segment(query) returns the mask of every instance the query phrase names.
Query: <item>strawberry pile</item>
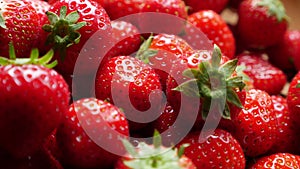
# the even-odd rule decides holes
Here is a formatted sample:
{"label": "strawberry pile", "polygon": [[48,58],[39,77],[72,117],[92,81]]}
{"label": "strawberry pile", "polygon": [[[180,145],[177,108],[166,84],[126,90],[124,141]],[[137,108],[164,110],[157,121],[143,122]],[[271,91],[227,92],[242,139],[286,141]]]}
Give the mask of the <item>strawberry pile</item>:
{"label": "strawberry pile", "polygon": [[[288,23],[294,21],[287,16],[281,0],[106,0],[0,0],[0,169],[171,169],[197,169],[224,168],[229,169],[300,168],[300,30],[292,30]],[[236,22],[228,22],[221,13],[227,9],[237,17]]]}

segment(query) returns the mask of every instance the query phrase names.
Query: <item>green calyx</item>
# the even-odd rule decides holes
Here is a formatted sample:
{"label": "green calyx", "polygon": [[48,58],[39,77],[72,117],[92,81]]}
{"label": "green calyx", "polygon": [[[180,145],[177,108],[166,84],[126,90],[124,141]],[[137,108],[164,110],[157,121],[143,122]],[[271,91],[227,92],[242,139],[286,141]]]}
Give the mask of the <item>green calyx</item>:
{"label": "green calyx", "polygon": [[43,56],[39,58],[39,52],[37,48],[32,49],[31,53],[29,58],[17,58],[15,52],[14,47],[12,43],[10,43],[9,46],[9,59],[4,57],[0,57],[0,65],[4,66],[7,65],[26,65],[30,64],[39,65],[49,68],[52,68],[56,66],[57,65],[57,61],[56,60],[50,63],[49,63],[52,59],[54,52],[52,49],[49,51]]}
{"label": "green calyx", "polygon": [[300,84],[299,82],[296,86],[296,88],[300,88]]}
{"label": "green calyx", "polygon": [[179,160],[183,154],[184,150],[188,145],[184,145],[179,148],[178,150],[176,149],[166,148],[162,146],[161,136],[160,135],[158,131],[155,131],[153,138],[153,145],[149,145],[143,142],[139,143],[139,144],[136,149],[127,139],[122,140],[125,147],[127,151],[132,157],[132,159],[123,161],[125,165],[131,169],[142,169],[140,168],[147,169],[181,169],[180,165],[179,164]]}
{"label": "green calyx", "polygon": [[221,57],[222,55],[219,47],[215,45],[211,61],[207,61],[199,63],[198,69],[188,69],[183,72],[183,75],[191,79],[181,84],[172,90],[180,91],[184,93],[185,95],[195,97],[200,97],[202,105],[202,118],[205,119],[208,115],[210,109],[213,108],[214,111],[218,111],[224,119],[230,119],[230,111],[228,103],[234,104],[236,106],[240,108],[244,108],[236,92],[237,89],[242,90],[245,86],[242,76],[231,76],[235,73],[237,66],[238,59],[231,60],[221,65]]}
{"label": "green calyx", "polygon": [[151,36],[146,40],[143,42],[138,51],[135,57],[147,64],[149,64],[149,58],[155,56],[158,52],[157,50],[153,49],[149,49],[149,47],[150,47],[153,40],[153,35],[149,35]]}
{"label": "green calyx", "polygon": [[265,7],[268,9],[268,15],[271,16],[276,16],[278,22],[282,22],[281,21],[288,18],[285,10],[284,6],[280,0],[260,0],[257,4],[258,6]]}
{"label": "green calyx", "polygon": [[54,46],[54,49],[59,51],[61,57],[62,57],[63,60],[66,54],[66,49],[72,45],[74,44],[78,44],[80,40],[81,35],[80,34],[77,30],[81,28],[86,25],[86,22],[81,22],[77,23],[80,17],[78,11],[76,11],[70,12],[67,16],[67,8],[66,6],[62,6],[60,10],[60,16],[52,12],[48,11],[46,13],[48,17],[50,24],[46,24],[42,27],[44,31],[49,32],[51,33],[48,35],[46,43]]}
{"label": "green calyx", "polygon": [[5,20],[2,14],[0,14],[0,27],[4,29],[7,29],[5,22]]}

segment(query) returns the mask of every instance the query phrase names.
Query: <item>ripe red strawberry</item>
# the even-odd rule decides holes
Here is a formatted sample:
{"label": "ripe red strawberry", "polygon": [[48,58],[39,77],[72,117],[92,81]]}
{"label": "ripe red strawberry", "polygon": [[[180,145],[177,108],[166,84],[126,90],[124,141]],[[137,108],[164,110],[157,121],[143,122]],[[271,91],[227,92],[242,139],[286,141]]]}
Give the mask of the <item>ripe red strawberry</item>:
{"label": "ripe red strawberry", "polygon": [[[300,69],[300,62],[299,64],[300,56],[300,31],[298,30],[289,30],[285,32],[284,38],[280,43],[268,48],[268,55],[271,63],[281,69],[285,72],[290,72],[294,73],[295,71],[295,66],[299,71]],[[294,76],[294,75],[295,74],[291,75]]]}
{"label": "ripe red strawberry", "polygon": [[118,56],[110,59],[104,66],[99,68],[96,76],[95,89],[95,94],[98,99],[107,100],[110,102],[123,109],[127,118],[132,122],[136,121],[137,123],[130,123],[130,129],[135,129],[139,128],[145,125],[139,125],[137,124],[147,123],[153,121],[159,114],[163,104],[161,87],[158,76],[152,68],[141,61],[133,57],[127,56]]}
{"label": "ripe red strawberry", "polygon": [[233,127],[231,131],[232,135],[238,140],[242,147],[244,151],[246,156],[255,157],[263,154],[270,150],[274,143],[277,131],[276,126],[277,128],[276,114],[273,104],[272,100],[269,94],[261,90],[256,89],[252,89],[248,91],[247,90],[245,102],[243,106],[244,107],[236,117],[232,119]]}
{"label": "ripe red strawberry", "polygon": [[295,155],[287,153],[276,153],[278,154],[274,154],[267,156],[263,157],[257,160],[255,164],[248,168],[250,169],[265,169],[276,168],[285,169],[296,168],[300,168],[300,157],[297,155]]}
{"label": "ripe red strawberry", "polygon": [[281,96],[271,96],[274,106],[274,110],[276,114],[277,127],[276,137],[274,145],[272,147],[269,152],[272,153],[278,153],[282,152],[289,153],[299,153],[299,149],[297,145],[298,143],[299,137],[299,133],[297,130],[297,128],[291,119],[291,114],[288,108],[287,102],[286,98],[284,98]]}
{"label": "ripe red strawberry", "polygon": [[48,2],[39,0],[32,0],[34,1],[28,0],[24,0],[27,1],[33,6],[37,13],[39,17],[39,24],[38,26],[39,30],[38,39],[35,44],[35,48],[36,46],[38,48],[40,53],[43,54],[44,54],[52,48],[50,46],[46,46],[45,44],[47,37],[48,34],[42,28],[43,24],[48,20],[46,16],[46,12],[49,10],[50,6],[50,5]]}
{"label": "ripe red strawberry", "polygon": [[[126,153],[122,145],[120,138],[125,138],[129,135],[128,128],[128,124],[123,113],[118,108],[111,104],[94,98],[86,98],[75,101],[69,108],[69,110],[65,115],[62,125],[57,129],[57,142],[59,147],[62,151],[62,158],[61,160],[64,165],[73,168],[107,168],[112,167],[113,163],[119,158],[115,153],[121,154]],[[109,149],[115,152],[110,152],[104,148],[111,148]],[[102,147],[104,145],[107,147]]]}
{"label": "ripe red strawberry", "polygon": [[115,20],[117,21],[111,21],[112,30],[112,34],[111,35],[112,41],[114,44],[113,48],[109,50],[110,51],[106,54],[105,58],[102,59],[101,64],[103,64],[107,61],[112,57],[123,55],[131,55],[138,50],[142,42],[142,39],[138,29],[135,26],[128,22]]}
{"label": "ripe red strawberry", "polygon": [[9,52],[9,43],[12,42],[16,48],[16,52],[17,56],[22,57],[29,56],[31,50],[34,46],[35,42],[38,38],[39,26],[39,17],[36,11],[29,2],[20,0],[2,0],[0,6],[1,10],[1,14],[0,16],[1,20],[0,25],[0,56],[9,57],[8,50]]}
{"label": "ripe red strawberry", "polygon": [[237,56],[239,61],[237,65],[242,65],[246,67],[243,71],[243,72],[250,77],[253,81],[254,88],[266,91],[267,92],[272,95],[273,94],[280,94],[280,93],[287,81],[287,78],[283,71],[274,66],[267,61],[262,58],[262,54],[251,52],[253,53],[242,53]]}
{"label": "ripe red strawberry", "polygon": [[[63,74],[73,74],[74,68],[76,61],[81,62],[80,67],[80,74],[87,74],[96,70],[97,70],[99,59],[103,57],[100,51],[107,42],[111,27],[110,20],[103,7],[96,2],[91,0],[77,0],[73,1],[65,0],[60,0],[52,4],[47,14],[51,22],[44,24],[43,29],[47,32],[49,32],[47,39],[47,44],[54,48],[56,52],[55,57],[58,61],[58,65],[56,69]],[[78,58],[79,54],[88,59],[83,59],[79,61]],[[83,47],[89,39],[89,42],[83,50]],[[97,36],[97,38],[91,39],[92,35]]]}
{"label": "ripe red strawberry", "polygon": [[248,47],[255,48],[264,48],[275,44],[280,42],[283,38],[284,34],[287,29],[287,18],[284,7],[280,0],[245,0],[239,5],[238,12],[239,18],[237,27],[239,35]]}
{"label": "ripe red strawberry", "polygon": [[151,66],[159,76],[162,87],[165,92],[166,81],[169,74],[172,66],[176,61],[184,59],[191,55],[194,51],[190,45],[184,40],[178,36],[174,35],[166,34],[162,33],[154,36],[150,36],[142,45],[137,53],[136,57]]}
{"label": "ripe red strawberry", "polygon": [[211,10],[201,10],[188,16],[188,22],[189,22],[196,27],[202,30],[204,34],[206,34],[208,38],[209,39],[215,44],[219,46],[223,54],[229,58],[233,58],[235,53],[235,40],[233,35],[231,31],[224,20],[223,20],[221,16],[215,12]]}
{"label": "ripe red strawberry", "polygon": [[116,20],[116,19],[128,16],[132,14],[135,14],[140,12],[144,2],[143,0],[126,0],[128,1],[120,0],[104,0],[104,4],[103,6],[105,9],[111,20]]}
{"label": "ripe red strawberry", "polygon": [[207,169],[214,168],[219,168],[244,169],[246,161],[243,151],[240,145],[236,139],[228,132],[220,129],[215,129],[212,134],[204,138],[200,138],[199,132],[193,132],[186,136],[179,145],[186,144],[190,144],[185,150],[184,154],[193,161],[197,168],[203,168]]}
{"label": "ripe red strawberry", "polygon": [[182,145],[179,149],[161,146],[162,141],[161,136],[156,131],[153,137],[153,141],[151,145],[144,142],[139,142],[137,147],[134,147],[128,140],[123,140],[123,143],[128,152],[126,155],[118,160],[114,168],[115,169],[132,169],[151,168],[156,169],[154,168],[160,169],[165,168],[192,169],[196,169],[196,167],[190,159],[184,155],[183,156],[184,148],[188,145]]}
{"label": "ripe red strawberry", "polygon": [[34,49],[30,58],[16,59],[11,45],[11,60],[3,58],[0,59],[0,72],[0,90],[1,94],[0,101],[0,118],[3,119],[0,124],[0,131],[2,134],[0,141],[0,146],[11,154],[16,157],[25,157],[32,154],[38,150],[44,141],[59,124],[60,124],[62,116],[67,110],[70,97],[68,87],[62,76],[52,69],[47,68],[55,65],[55,62],[48,64],[47,63],[51,58],[53,51],[41,58],[38,58],[38,52]]}
{"label": "ripe red strawberry", "polygon": [[295,57],[299,57],[298,55],[300,51],[300,46],[299,48],[300,40],[300,31],[294,30],[287,30],[284,35],[284,39],[277,44],[268,48],[267,51],[270,61],[273,64],[279,68],[283,70],[286,70],[295,69],[294,60]]}
{"label": "ripe red strawberry", "polygon": [[297,126],[299,126],[300,116],[299,117],[300,107],[300,87],[300,72],[298,72],[294,77],[291,82],[289,88],[287,96],[287,102],[289,110],[291,114],[291,118],[293,122],[297,124]]}
{"label": "ripe red strawberry", "polygon": [[[163,33],[178,35],[179,34],[183,32],[184,26],[186,22],[185,21],[188,16],[187,9],[186,11],[186,6],[183,0],[145,0],[141,9],[141,12],[147,14],[141,14],[141,16],[138,23],[140,29],[146,32]],[[154,12],[150,14],[149,13],[149,12]]]}
{"label": "ripe red strawberry", "polygon": [[[169,77],[167,80],[167,87],[166,89],[167,99],[172,107],[177,111],[185,113],[186,122],[193,123],[195,122],[195,113],[198,114],[196,124],[206,119],[211,109],[216,109],[213,114],[210,115],[210,120],[217,121],[217,118],[221,119],[221,116],[226,119],[230,118],[230,111],[234,112],[239,111],[242,105],[237,95],[236,90],[237,89],[241,90],[244,86],[241,76],[236,76],[235,71],[237,64],[237,60],[230,60],[226,57],[221,57],[221,53],[219,48],[216,45],[212,54],[208,51],[198,51],[199,53],[186,58],[185,62],[173,64]],[[231,111],[229,105],[231,104],[236,105],[231,108]],[[218,101],[211,102],[213,99],[218,99]],[[226,85],[230,86],[225,87]]]}
{"label": "ripe red strawberry", "polygon": [[184,0],[186,4],[189,8],[189,13],[192,13],[197,12],[201,10],[208,10],[206,9],[212,10],[218,13],[222,12],[223,8],[224,10],[229,0],[201,0],[203,1],[195,0]]}

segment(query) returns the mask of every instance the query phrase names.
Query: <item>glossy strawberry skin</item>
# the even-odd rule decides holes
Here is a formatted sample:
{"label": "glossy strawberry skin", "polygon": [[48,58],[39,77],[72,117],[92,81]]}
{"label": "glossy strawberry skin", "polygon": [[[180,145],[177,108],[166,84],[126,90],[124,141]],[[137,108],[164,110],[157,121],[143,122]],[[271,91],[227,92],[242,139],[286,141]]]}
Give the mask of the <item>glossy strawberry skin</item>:
{"label": "glossy strawberry skin", "polygon": [[120,0],[104,0],[104,7],[108,14],[111,19],[112,20],[116,20],[116,19],[128,16],[132,14],[135,14],[140,12],[144,2],[143,0],[130,0],[126,1]]}
{"label": "glossy strawberry skin", "polygon": [[215,44],[219,46],[223,54],[229,58],[233,58],[235,53],[235,40],[233,35],[231,31],[224,20],[222,19],[220,15],[215,12],[211,10],[203,10],[192,14],[188,16],[188,22],[203,31],[204,34]]}
{"label": "glossy strawberry skin", "polygon": [[251,157],[255,157],[263,154],[270,150],[273,145],[275,141],[277,127],[276,114],[274,111],[274,108],[272,100],[269,94],[261,90],[256,89],[252,89],[246,92],[246,97],[244,107],[236,117],[232,120],[234,124],[234,129],[230,131],[235,138],[239,141],[246,155]]}
{"label": "glossy strawberry skin", "polygon": [[[183,0],[145,0],[141,9],[141,13],[143,13],[139,19],[138,26],[139,28],[147,33],[149,32],[158,33],[164,33],[178,35],[183,31],[185,23],[186,17],[187,19],[188,14],[186,10],[186,6]],[[150,13],[148,12],[152,12],[152,14]]]}
{"label": "glossy strawberry skin", "polygon": [[199,12],[197,11],[204,10],[208,10],[206,9],[212,10],[218,13],[220,13],[226,6],[229,0],[201,0],[203,1],[195,0],[184,0],[186,4],[186,5],[190,7],[189,12],[190,13]]}
{"label": "glossy strawberry skin", "polygon": [[[190,144],[185,150],[184,154],[193,161],[197,168],[221,168],[244,169],[246,160],[241,147],[238,142],[230,133],[220,129],[215,129],[217,130],[212,131],[212,134],[204,138],[200,138],[199,132],[193,132],[188,135],[183,139],[179,145],[187,143]],[[206,132],[208,131],[203,131]]]}
{"label": "glossy strawberry skin", "polygon": [[272,95],[280,94],[280,93],[287,81],[287,78],[283,71],[274,66],[267,61],[263,59],[262,58],[262,54],[256,53],[242,53],[237,56],[239,60],[238,64],[240,65],[244,65],[246,67],[244,71],[243,72],[249,76],[253,81],[254,88],[266,91],[267,92]]}
{"label": "glossy strawberry skin", "polygon": [[96,76],[95,87],[95,94],[98,99],[107,100],[112,103],[119,107],[123,108],[127,118],[131,121],[135,121],[138,123],[131,123],[131,129],[137,129],[149,122],[153,121],[159,114],[163,104],[162,91],[158,76],[152,68],[136,58],[128,56],[118,56],[110,59],[104,66],[99,68]]}
{"label": "glossy strawberry skin", "polygon": [[290,110],[291,116],[292,121],[298,125],[296,126],[299,126],[299,122],[300,120],[299,115],[300,109],[299,104],[300,106],[300,98],[299,100],[300,94],[300,88],[297,86],[299,86],[300,78],[300,72],[298,72],[294,77],[291,82],[289,88],[287,96],[287,102],[289,110]]}
{"label": "glossy strawberry skin", "polygon": [[276,153],[278,154],[274,154],[267,156],[263,157],[257,160],[256,163],[252,165],[249,169],[261,169],[278,168],[282,169],[295,168],[299,168],[300,166],[300,159],[298,155],[295,155],[287,153]]}
{"label": "glossy strawberry skin", "polygon": [[[60,10],[62,6],[67,6],[67,14],[74,11],[78,11],[80,16],[78,22],[84,22],[88,23],[77,31],[81,34],[80,41],[78,44],[74,44],[66,49],[66,57],[61,56],[58,50],[55,54],[54,58],[58,60],[58,65],[54,68],[63,74],[73,74],[74,69],[77,59],[80,55],[85,58],[89,58],[90,59],[81,60],[80,68],[79,74],[88,74],[96,71],[98,66],[97,64],[104,55],[100,52],[103,46],[107,45],[108,37],[111,32],[111,26],[110,19],[107,14],[103,7],[98,4],[97,2],[89,0],[80,1],[80,0],[71,1],[67,0],[59,0],[52,4],[49,11],[53,12],[58,15],[60,14]],[[93,45],[84,46],[87,41]],[[97,36],[97,38],[92,38],[92,35]],[[100,41],[101,38],[105,40]]]}
{"label": "glossy strawberry skin", "polygon": [[142,42],[141,36],[137,27],[130,23],[129,22],[121,21],[116,20],[111,22],[112,28],[112,32],[111,36],[113,45],[112,49],[110,49],[103,59],[102,58],[100,67],[101,66],[111,58],[116,56],[125,55],[131,55],[138,50]]}
{"label": "glossy strawberry skin", "polygon": [[170,72],[172,66],[176,61],[187,58],[187,57],[193,53],[194,53],[194,51],[190,45],[184,40],[178,36],[175,35],[165,34],[162,33],[154,36],[152,41],[149,47],[150,50],[154,50],[158,52],[155,56],[149,57],[149,65],[154,68],[157,74],[159,75],[161,84],[162,84],[163,89],[165,92],[166,85],[166,81]]}
{"label": "glossy strawberry skin", "polygon": [[[68,166],[72,168],[107,168],[111,167],[118,157],[118,156],[106,150],[98,145],[99,141],[105,142],[107,147],[111,147],[114,146],[119,152],[117,153],[126,153],[119,138],[125,138],[129,135],[128,130],[128,124],[123,113],[117,108],[109,103],[93,98],[86,98],[75,101],[69,108],[69,111],[65,114],[62,125],[57,129],[57,140],[58,146],[62,151],[62,156],[61,160],[64,166]],[[102,138],[97,138],[97,143],[95,140],[99,135],[101,133]],[[118,134],[112,132],[111,130],[116,131]]]}
{"label": "glossy strawberry skin", "polygon": [[1,15],[5,21],[6,29],[0,27],[0,55],[4,57],[8,57],[9,46],[8,45],[10,41],[14,44],[16,51],[16,55],[22,57],[29,57],[30,52],[38,38],[39,26],[39,17],[36,11],[29,2],[20,0],[5,0],[1,5]]}
{"label": "glossy strawberry skin", "polygon": [[2,94],[0,101],[1,105],[0,114],[1,119],[5,119],[0,124],[0,130],[3,136],[0,142],[1,147],[14,156],[19,157],[23,157],[32,154],[40,147],[42,143],[60,123],[62,116],[67,110],[70,97],[68,87],[62,76],[55,71],[41,66],[30,65],[18,66],[9,65],[0,67],[0,79],[2,79],[0,86],[0,90]]}
{"label": "glossy strawberry skin", "polygon": [[281,41],[287,28],[287,21],[285,18],[281,20],[277,20],[276,15],[269,15],[267,6],[260,6],[257,4],[263,0],[245,0],[239,5],[238,12],[239,18],[237,27],[240,36],[248,47],[253,48],[264,48],[275,44]]}
{"label": "glossy strawberry skin", "polygon": [[294,153],[299,153],[299,149],[297,145],[297,140],[299,140],[299,131],[297,131],[297,127],[296,126],[293,122],[291,118],[291,112],[289,111],[286,98],[279,96],[272,95],[271,98],[273,102],[274,106],[274,110],[276,114],[277,128],[276,137],[274,145],[272,147],[269,152],[272,153],[281,153],[279,152],[291,153],[296,154]]}
{"label": "glossy strawberry skin", "polygon": [[[299,61],[300,51],[300,31],[296,30],[287,30],[284,35],[284,36],[283,40],[279,43],[275,45],[268,48],[267,51],[268,56],[271,63],[282,70],[287,73],[292,73],[296,72],[296,67],[299,71],[300,69]],[[289,75],[294,77],[294,74]]]}

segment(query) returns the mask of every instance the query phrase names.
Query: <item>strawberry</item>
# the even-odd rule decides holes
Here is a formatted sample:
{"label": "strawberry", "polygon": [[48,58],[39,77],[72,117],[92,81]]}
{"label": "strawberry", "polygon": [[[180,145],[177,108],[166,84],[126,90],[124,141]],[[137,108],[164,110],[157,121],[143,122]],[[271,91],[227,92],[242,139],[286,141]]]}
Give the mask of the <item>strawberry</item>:
{"label": "strawberry", "polygon": [[14,44],[16,49],[16,54],[20,57],[24,57],[29,56],[30,52],[38,38],[39,26],[39,17],[36,11],[32,5],[28,1],[16,0],[2,0],[0,6],[1,10],[0,21],[0,56],[9,57],[9,44],[10,42]]}
{"label": "strawberry", "polygon": [[197,168],[203,168],[207,169],[214,168],[221,168],[244,169],[246,161],[242,148],[238,142],[230,133],[220,129],[216,129],[211,134],[204,138],[201,137],[198,132],[193,132],[187,135],[181,142],[178,146],[185,144],[190,144],[185,150],[184,154],[193,161]]}
{"label": "strawberry", "polygon": [[197,12],[201,10],[208,10],[206,9],[212,10],[218,13],[221,13],[226,6],[229,0],[201,0],[203,1],[195,0],[184,0],[186,4],[189,8],[189,13],[192,13]]}
{"label": "strawberry", "polygon": [[289,153],[298,153],[299,151],[297,140],[299,140],[299,133],[297,130],[297,128],[291,119],[291,114],[288,108],[287,102],[286,98],[285,98],[281,96],[271,96],[274,106],[274,110],[276,114],[277,128],[276,137],[274,145],[272,147],[269,152],[272,153],[278,153],[282,152]]}
{"label": "strawberry", "polygon": [[300,168],[300,157],[297,155],[295,155],[287,153],[276,153],[278,154],[274,154],[267,156],[263,157],[257,160],[255,164],[248,168],[250,169],[263,169],[278,168],[283,169],[296,168]]}
{"label": "strawberry", "polygon": [[127,118],[130,120],[130,129],[134,130],[139,128],[148,122],[150,122],[157,117],[161,109],[163,104],[161,87],[158,76],[152,68],[141,61],[133,57],[127,56],[118,56],[110,59],[104,66],[99,68],[96,76],[95,87],[95,94],[98,99],[107,100],[110,102],[123,109]]}
{"label": "strawberry", "polygon": [[165,147],[161,145],[162,139],[158,132],[156,131],[153,137],[153,143],[150,145],[143,142],[139,142],[137,147],[134,147],[128,140],[123,140],[123,143],[128,152],[126,155],[118,160],[114,168],[115,169],[134,169],[149,168],[156,169],[154,168],[161,169],[173,168],[184,169],[196,169],[196,167],[190,159],[183,155],[184,149],[188,145],[184,145],[179,148],[180,149]]}
{"label": "strawberry", "polygon": [[[88,74],[95,71],[97,69],[99,60],[102,56],[101,52],[99,52],[99,49],[104,47],[107,39],[111,30],[111,25],[110,20],[103,7],[96,2],[91,0],[77,0],[73,1],[65,0],[60,0],[52,4],[47,14],[49,21],[43,25],[43,29],[47,32],[49,32],[46,43],[55,49],[56,53],[54,58],[58,60],[58,65],[56,68],[61,74],[73,74],[74,68],[77,60],[80,64],[80,74]],[[82,61],[77,59],[80,54],[85,58],[90,58]],[[97,38],[92,39],[92,35],[97,36]],[[89,42],[84,48],[85,42]],[[98,50],[96,53],[95,50]]]}
{"label": "strawberry", "polygon": [[235,40],[233,35],[226,23],[219,14],[211,10],[202,10],[197,12],[196,12],[188,16],[188,22],[203,31],[204,34],[215,44],[219,46],[223,54],[229,58],[233,58],[235,53]]}
{"label": "strawberry", "polygon": [[294,77],[291,82],[288,91],[287,98],[287,102],[289,110],[291,114],[291,118],[293,122],[297,124],[297,126],[299,126],[300,116],[299,118],[300,106],[300,101],[299,96],[300,98],[300,72],[298,72]]}
{"label": "strawberry", "polygon": [[111,38],[112,38],[115,45],[109,51],[103,59],[101,64],[105,63],[108,60],[112,57],[118,56],[121,55],[130,55],[137,51],[139,48],[142,42],[141,36],[138,29],[135,26],[128,22],[122,21],[117,21],[117,20],[111,22],[112,28],[112,33]]}
{"label": "strawberry", "polygon": [[103,6],[105,9],[111,20],[114,20],[128,16],[132,14],[135,14],[140,12],[144,2],[143,0],[129,0],[125,1],[121,0],[104,0],[104,4]]}
{"label": "strawberry", "polygon": [[16,58],[12,44],[10,48],[11,59],[0,58],[0,71],[0,91],[2,96],[0,98],[0,118],[3,119],[0,124],[0,131],[3,137],[0,141],[0,146],[7,151],[13,156],[18,157],[25,157],[32,154],[37,151],[44,141],[59,124],[60,124],[62,116],[67,110],[70,97],[68,87],[62,76],[55,71],[49,68],[55,66],[56,62],[49,64],[47,63],[51,58],[53,51],[48,52],[44,57],[38,58],[39,55],[36,49],[33,50],[30,58],[16,59]]}
{"label": "strawberry", "polygon": [[238,12],[239,19],[238,20],[237,27],[239,35],[248,47],[253,48],[264,48],[273,45],[280,42],[283,38],[284,34],[287,29],[287,18],[284,7],[280,0],[245,0],[239,5]]}
{"label": "strawberry", "polygon": [[[71,104],[68,111],[65,115],[62,123],[57,130],[57,143],[62,153],[62,158],[61,160],[64,166],[69,166],[72,168],[108,168],[112,166],[115,161],[119,158],[115,153],[121,154],[126,153],[119,138],[125,138],[129,136],[128,127],[128,123],[120,109],[109,103],[93,98],[86,98],[75,101]],[[111,153],[106,149],[115,150]],[[107,148],[101,147],[105,145]]]}
{"label": "strawberry", "polygon": [[269,94],[261,90],[255,89],[251,89],[246,92],[246,96],[245,101],[243,106],[244,108],[235,117],[231,119],[234,127],[230,131],[234,137],[238,140],[242,147],[244,151],[246,156],[255,157],[263,154],[270,150],[274,143],[277,131],[276,126],[277,128],[276,114],[271,97]]}
{"label": "strawberry", "polygon": [[[215,111],[209,116],[209,123],[217,120],[217,118],[221,119],[221,116],[226,119],[230,119],[230,111],[232,112],[239,111],[242,105],[237,95],[237,91],[241,90],[245,85],[242,80],[242,77],[234,75],[237,64],[237,60],[228,60],[228,58],[222,56],[220,49],[215,44],[215,48],[212,54],[208,51],[203,51],[193,56],[188,57],[185,62],[174,64],[171,70],[170,75],[167,81],[167,90],[166,88],[167,99],[172,107],[177,111],[185,113],[185,120],[191,123],[195,123],[195,113],[198,117],[196,122],[198,123],[206,119],[211,109]],[[229,105],[231,104],[235,105],[229,110]],[[217,101],[214,99],[220,99]]]}
{"label": "strawberry", "polygon": [[[186,11],[186,6],[183,0],[145,0],[141,8],[141,13],[145,13],[146,14],[141,14],[139,20],[138,24],[140,29],[144,32],[162,33],[173,34],[178,35],[179,34],[183,31],[185,23],[185,21],[188,16],[187,9]],[[149,12],[153,12],[151,13],[149,15]]]}
{"label": "strawberry", "polygon": [[253,81],[254,88],[266,91],[267,92],[272,95],[280,94],[280,93],[287,81],[287,78],[283,71],[274,66],[267,61],[262,58],[262,54],[253,52],[247,53],[246,54],[245,52],[238,55],[238,65],[244,66],[246,68],[242,71],[251,78]]}
{"label": "strawberry", "polygon": [[44,54],[52,48],[50,46],[45,45],[47,37],[47,32],[45,32],[42,28],[43,24],[48,20],[46,16],[46,12],[49,10],[50,6],[50,5],[48,2],[39,0],[35,0],[31,1],[32,0],[25,0],[27,1],[33,6],[39,16],[39,32],[38,36],[39,36],[37,41],[35,45],[39,50],[41,54]]}
{"label": "strawberry", "polygon": [[194,53],[194,51],[190,45],[184,40],[178,36],[174,35],[166,34],[162,33],[154,36],[150,36],[141,46],[137,53],[136,57],[151,66],[159,76],[162,87],[165,92],[166,81],[169,74],[171,68],[175,61],[179,59],[183,59]]}
{"label": "strawberry", "polygon": [[270,62],[274,64],[276,66],[284,71],[295,72],[295,66],[299,71],[300,69],[299,59],[300,49],[300,31],[298,30],[289,30],[285,33],[284,38],[280,43],[271,47],[267,50],[270,60]]}

